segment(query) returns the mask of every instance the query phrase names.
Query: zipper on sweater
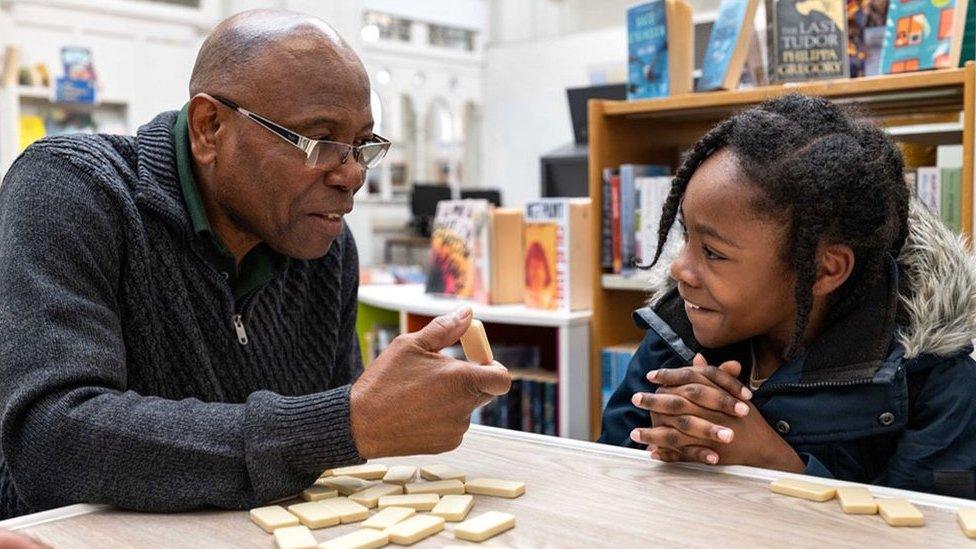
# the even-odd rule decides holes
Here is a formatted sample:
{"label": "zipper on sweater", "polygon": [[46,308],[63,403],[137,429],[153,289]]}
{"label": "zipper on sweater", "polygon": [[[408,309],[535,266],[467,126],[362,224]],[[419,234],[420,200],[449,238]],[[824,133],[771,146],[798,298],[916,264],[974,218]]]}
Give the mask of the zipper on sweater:
{"label": "zipper on sweater", "polygon": [[248,338],[241,314],[235,314],[233,318],[234,322],[235,330],[238,338],[238,342],[243,346],[248,344]]}
{"label": "zipper on sweater", "polygon": [[253,299],[254,295],[259,291],[259,289],[251,292],[243,298],[236,314],[234,314],[233,319],[235,331],[240,345],[247,345],[249,340],[247,334],[244,322],[244,317],[247,310],[247,307]]}

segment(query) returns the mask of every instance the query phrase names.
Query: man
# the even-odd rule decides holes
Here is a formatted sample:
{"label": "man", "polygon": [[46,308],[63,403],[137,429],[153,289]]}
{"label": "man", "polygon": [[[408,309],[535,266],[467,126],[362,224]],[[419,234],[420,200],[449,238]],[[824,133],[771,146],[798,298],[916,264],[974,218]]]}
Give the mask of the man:
{"label": "man", "polygon": [[355,244],[342,219],[370,168],[380,159],[389,143],[373,134],[368,78],[359,59],[331,28],[317,19],[281,11],[252,11],[222,22],[202,45],[190,82],[191,101],[179,112],[162,113],[132,136],[78,136],[47,139],[29,148],[12,167],[0,189],[0,448],[0,518],[78,502],[108,503],[140,511],[173,511],[209,506],[244,508],[302,490],[324,469],[376,457],[448,451],[459,445],[474,407],[509,389],[510,377],[502,365],[484,367],[449,359],[436,352],[457,341],[470,322],[470,309],[439,318],[422,331],[397,338],[363,375],[354,331],[358,272]]}

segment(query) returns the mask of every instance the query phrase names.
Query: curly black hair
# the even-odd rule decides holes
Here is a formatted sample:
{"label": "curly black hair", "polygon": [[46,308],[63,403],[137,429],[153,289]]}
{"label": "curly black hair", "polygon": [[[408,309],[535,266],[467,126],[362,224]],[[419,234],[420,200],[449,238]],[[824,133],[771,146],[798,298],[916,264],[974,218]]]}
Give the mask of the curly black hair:
{"label": "curly black hair", "polygon": [[782,250],[784,260],[795,275],[796,324],[787,356],[797,355],[812,305],[812,287],[817,276],[816,253],[820,241],[851,246],[856,261],[850,277],[832,296],[828,320],[846,312],[862,298],[866,290],[885,274],[886,256],[897,256],[907,237],[910,191],[904,180],[902,154],[887,134],[864,119],[825,99],[790,93],[739,113],[719,123],[686,152],[665,203],[659,227],[657,251],[652,262],[641,268],[652,268],[659,260],[692,175],[709,156],[726,146],[735,156],[747,180],[761,190],[759,202],[753,205],[757,212],[780,217],[789,225],[786,249]]}

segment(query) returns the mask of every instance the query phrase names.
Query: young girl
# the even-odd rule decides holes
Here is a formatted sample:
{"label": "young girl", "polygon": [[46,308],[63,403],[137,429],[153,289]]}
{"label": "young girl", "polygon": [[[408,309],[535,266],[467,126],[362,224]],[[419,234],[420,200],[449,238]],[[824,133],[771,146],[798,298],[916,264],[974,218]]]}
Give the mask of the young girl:
{"label": "young girl", "polygon": [[[676,174],[662,217],[655,263],[670,260],[669,279],[658,286],[648,306],[633,315],[647,334],[604,413],[602,442],[648,448],[658,460],[748,465],[976,499],[976,364],[970,357],[976,312],[976,265],[959,240],[910,196],[899,151],[880,129],[851,118],[827,100],[791,95],[771,100],[720,123],[695,145]],[[670,230],[677,220],[685,239],[675,258],[662,257]]]}

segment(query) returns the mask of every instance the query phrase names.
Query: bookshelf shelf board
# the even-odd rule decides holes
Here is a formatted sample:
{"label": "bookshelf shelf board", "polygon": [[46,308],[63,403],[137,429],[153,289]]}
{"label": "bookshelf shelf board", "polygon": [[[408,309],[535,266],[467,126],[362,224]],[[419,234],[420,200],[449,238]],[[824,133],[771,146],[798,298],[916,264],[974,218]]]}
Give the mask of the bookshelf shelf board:
{"label": "bookshelf shelf board", "polygon": [[678,116],[687,121],[691,117],[702,119],[726,117],[736,110],[775,97],[793,92],[826,97],[842,103],[846,100],[867,107],[878,114],[918,112],[922,109],[962,109],[964,101],[965,68],[961,68],[854,79],[828,80],[785,85],[774,85],[742,90],[684,94],[670,97],[633,101],[604,101],[604,115],[610,117],[663,117]]}
{"label": "bookshelf shelf board", "polygon": [[[53,97],[53,91],[50,87],[36,86],[22,86],[17,88],[17,93],[20,99],[43,101],[54,104]],[[81,106],[102,107],[117,107],[122,108],[128,106],[128,101],[121,98],[105,97],[100,97],[96,95],[97,102],[93,105],[83,105]],[[76,106],[72,104],[67,106]]]}
{"label": "bookshelf shelf board", "polygon": [[403,285],[362,285],[359,289],[359,302],[381,308],[417,314],[435,316],[448,313],[464,305],[471,306],[475,317],[483,321],[504,324],[555,327],[589,324],[590,311],[559,312],[532,309],[521,305],[485,305],[464,300],[436,297],[424,293],[424,284],[405,284]]}

